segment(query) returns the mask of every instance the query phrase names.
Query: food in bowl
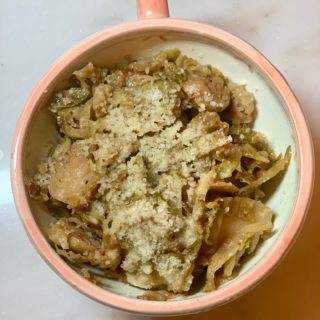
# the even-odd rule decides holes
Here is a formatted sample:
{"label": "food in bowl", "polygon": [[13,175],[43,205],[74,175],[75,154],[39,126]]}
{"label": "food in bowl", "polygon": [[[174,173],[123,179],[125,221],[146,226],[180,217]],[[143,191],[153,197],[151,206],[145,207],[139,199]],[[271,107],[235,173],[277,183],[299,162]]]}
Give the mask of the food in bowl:
{"label": "food in bowl", "polygon": [[[30,196],[45,203],[56,220],[48,229],[48,236],[57,253],[69,262],[85,269],[83,274],[90,278],[89,265],[104,272],[106,277],[115,277],[132,285],[145,289],[162,289],[175,294],[189,292],[192,284],[199,275],[205,275],[204,291],[212,291],[221,283],[234,277],[244,257],[249,256],[255,251],[260,241],[272,232],[272,211],[264,202],[263,184],[285,170],[290,160],[290,146],[283,155],[276,156],[264,135],[252,129],[256,111],[254,95],[246,90],[245,86],[234,83],[213,66],[203,65],[184,55],[177,49],[170,49],[149,58],[133,61],[108,69],[95,66],[91,63],[73,73],[68,88],[57,93],[49,107],[56,119],[60,140],[40,165],[36,174],[28,183]],[[144,295],[145,299],[166,299],[170,296],[162,291],[160,295]]]}

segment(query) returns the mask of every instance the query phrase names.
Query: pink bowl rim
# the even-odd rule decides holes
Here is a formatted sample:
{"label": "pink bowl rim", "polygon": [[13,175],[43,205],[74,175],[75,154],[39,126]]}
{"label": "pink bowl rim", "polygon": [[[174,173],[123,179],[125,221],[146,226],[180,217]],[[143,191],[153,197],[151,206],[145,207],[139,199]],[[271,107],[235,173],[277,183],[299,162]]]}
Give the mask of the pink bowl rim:
{"label": "pink bowl rim", "polygon": [[[314,157],[311,137],[304,116],[297,100],[287,83],[278,70],[259,52],[253,47],[244,41],[229,33],[212,26],[192,21],[171,19],[156,19],[152,20],[144,20],[115,26],[95,34],[81,42],[60,58],[49,70],[36,86],[24,107],[17,124],[13,139],[11,154],[11,181],[16,207],[27,233],[33,244],[43,258],[54,271],[69,284],[84,294],[101,303],[130,313],[164,316],[201,312],[225,303],[240,296],[262,281],[279,263],[293,243],[303,224],[309,205],[313,189],[314,171]],[[240,52],[257,66],[275,87],[285,103],[292,119],[297,134],[297,153],[300,158],[300,171],[298,191],[296,201],[292,215],[277,241],[261,261],[249,271],[227,286],[204,296],[180,301],[168,301],[162,302],[148,301],[124,297],[107,291],[89,282],[77,273],[58,256],[45,239],[32,216],[24,186],[22,152],[27,130],[36,104],[51,81],[67,66],[84,52],[90,48],[102,42],[127,33],[161,29],[188,33],[218,41]]]}

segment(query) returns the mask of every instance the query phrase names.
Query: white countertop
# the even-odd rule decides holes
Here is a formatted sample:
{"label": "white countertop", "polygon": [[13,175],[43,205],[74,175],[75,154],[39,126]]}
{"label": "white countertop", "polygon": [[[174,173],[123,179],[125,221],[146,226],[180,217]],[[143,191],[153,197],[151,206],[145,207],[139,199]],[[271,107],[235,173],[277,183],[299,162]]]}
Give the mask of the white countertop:
{"label": "white countertop", "polygon": [[[40,257],[29,241],[17,215],[13,202],[10,185],[9,172],[10,147],[13,131],[19,114],[31,90],[53,62],[66,50],[90,34],[113,25],[136,19],[135,0],[75,0],[71,1],[59,0],[52,1],[36,0],[0,0],[0,118],[2,122],[0,129],[0,320],[27,319],[78,319],[102,320],[109,319],[141,319],[101,305],[80,294],[57,276]],[[250,42],[266,55],[285,76],[295,92],[302,105],[313,135],[316,156],[318,160],[315,194],[305,226],[295,245],[277,270],[255,289],[234,302],[199,316],[184,317],[190,319],[229,319],[234,318],[249,319],[320,319],[320,238],[319,234],[320,216],[320,175],[320,80],[320,2],[316,0],[274,0],[250,1],[170,0],[171,17],[190,19],[216,25]]]}

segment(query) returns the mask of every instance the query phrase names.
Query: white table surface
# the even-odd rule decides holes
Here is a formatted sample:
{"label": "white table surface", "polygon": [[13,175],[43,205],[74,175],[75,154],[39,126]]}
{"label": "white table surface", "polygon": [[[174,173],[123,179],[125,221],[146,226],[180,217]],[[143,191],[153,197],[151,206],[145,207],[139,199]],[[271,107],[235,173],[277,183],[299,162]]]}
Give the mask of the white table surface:
{"label": "white table surface", "polygon": [[[130,0],[46,0],[0,0],[0,213],[0,320],[23,319],[81,319],[140,319],[138,317],[119,312],[99,304],[77,292],[57,276],[40,257],[29,241],[17,215],[13,202],[10,185],[9,172],[10,147],[13,131],[19,114],[31,90],[53,62],[66,50],[90,34],[113,25],[136,19],[135,0]],[[305,226],[297,242],[278,269],[254,290],[234,302],[198,316],[183,317],[190,319],[320,319],[320,189],[319,185],[320,163],[320,18],[320,0],[265,0],[259,1],[211,0],[170,0],[171,17],[191,19],[218,26],[250,42],[266,55],[284,75],[299,98],[313,134],[317,164],[315,194]]]}

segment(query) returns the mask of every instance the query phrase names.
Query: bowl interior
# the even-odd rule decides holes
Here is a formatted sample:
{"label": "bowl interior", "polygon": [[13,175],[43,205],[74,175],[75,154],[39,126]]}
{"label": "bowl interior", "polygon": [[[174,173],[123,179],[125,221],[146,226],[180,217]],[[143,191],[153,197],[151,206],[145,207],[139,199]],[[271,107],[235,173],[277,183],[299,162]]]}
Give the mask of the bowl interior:
{"label": "bowl interior", "polygon": [[[192,34],[174,31],[152,30],[154,31],[133,32],[104,41],[97,46],[88,49],[74,60],[55,78],[41,95],[32,118],[24,146],[24,163],[23,172],[24,176],[31,176],[35,173],[37,166],[47,151],[49,146],[56,143],[57,133],[54,120],[47,109],[48,102],[54,91],[65,85],[72,71],[83,66],[90,61],[101,66],[110,66],[125,61],[128,57],[133,58],[148,56],[167,48],[178,48],[185,54],[204,64],[210,64],[221,70],[225,76],[235,82],[246,84],[248,90],[254,93],[257,102],[258,112],[254,127],[266,135],[276,153],[283,153],[288,145],[291,145],[293,157],[286,173],[281,177],[267,186],[268,196],[267,203],[275,213],[274,226],[275,233],[261,245],[255,254],[247,260],[241,269],[239,276],[224,285],[228,286],[238,278],[247,273],[262,259],[271,247],[275,245],[291,214],[294,206],[298,187],[299,169],[299,155],[296,151],[296,132],[289,112],[284,102],[270,80],[250,59],[230,46],[199,34]],[[29,199],[29,203],[35,219],[45,237],[48,224],[52,219],[46,207],[33,200]],[[127,297],[135,297],[144,291],[113,280],[105,280],[105,288],[109,291]],[[203,296],[201,291],[182,299],[188,299]]]}

